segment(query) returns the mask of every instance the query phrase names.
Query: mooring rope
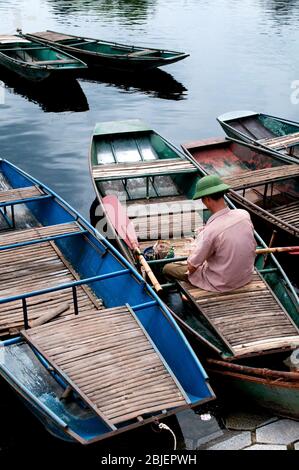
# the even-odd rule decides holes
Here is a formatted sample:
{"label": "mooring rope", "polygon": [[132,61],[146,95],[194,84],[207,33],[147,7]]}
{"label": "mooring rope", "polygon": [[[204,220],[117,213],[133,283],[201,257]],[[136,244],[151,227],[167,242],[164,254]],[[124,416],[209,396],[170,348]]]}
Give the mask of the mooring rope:
{"label": "mooring rope", "polygon": [[174,440],[174,449],[172,450],[176,450],[177,444],[177,440],[175,434],[170,427],[163,423],[159,423],[158,427],[160,428],[158,429],[165,430],[169,431],[172,435]]}

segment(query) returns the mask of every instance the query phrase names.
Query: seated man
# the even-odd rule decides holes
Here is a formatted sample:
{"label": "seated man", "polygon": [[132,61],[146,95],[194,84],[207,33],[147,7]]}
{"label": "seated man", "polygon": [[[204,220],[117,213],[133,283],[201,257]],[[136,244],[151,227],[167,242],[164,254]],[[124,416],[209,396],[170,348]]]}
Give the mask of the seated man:
{"label": "seated man", "polygon": [[250,282],[252,278],[254,267],[256,243],[254,237],[253,226],[248,212],[240,209],[231,210],[225,205],[224,194],[230,189],[217,175],[210,175],[202,178],[198,181],[193,199],[201,199],[205,206],[210,210],[212,214],[205,226],[200,232],[195,242],[195,246],[188,258],[187,263],[171,263],[164,266],[163,273],[167,279],[188,280],[191,284],[204,290],[222,292],[234,290]]}

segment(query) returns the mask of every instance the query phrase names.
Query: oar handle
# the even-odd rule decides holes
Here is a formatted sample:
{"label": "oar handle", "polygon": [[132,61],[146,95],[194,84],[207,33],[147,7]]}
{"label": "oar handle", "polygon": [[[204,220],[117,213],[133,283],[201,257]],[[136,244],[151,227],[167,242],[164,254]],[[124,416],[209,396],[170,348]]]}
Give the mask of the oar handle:
{"label": "oar handle", "polygon": [[290,247],[279,247],[269,248],[257,249],[256,252],[258,254],[264,254],[280,252],[295,252],[299,251],[299,246],[292,246]]}
{"label": "oar handle", "polygon": [[135,252],[138,257],[140,263],[143,267],[145,271],[153,286],[157,293],[161,292],[163,290],[160,284],[148,263],[140,251],[139,247],[135,247]]}

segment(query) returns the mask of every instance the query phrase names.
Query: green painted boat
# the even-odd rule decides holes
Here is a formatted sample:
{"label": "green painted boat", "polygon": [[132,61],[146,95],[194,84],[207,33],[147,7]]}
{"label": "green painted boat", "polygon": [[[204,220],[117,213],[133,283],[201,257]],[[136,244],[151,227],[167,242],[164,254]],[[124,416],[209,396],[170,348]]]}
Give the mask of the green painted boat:
{"label": "green painted boat", "polygon": [[270,150],[278,154],[290,156],[295,158],[299,158],[299,123],[285,119],[265,114],[252,111],[237,111],[224,114],[216,118],[228,136],[254,144]]}
{"label": "green painted boat", "polygon": [[[256,260],[256,270],[253,281],[239,290],[223,294],[205,292],[195,288],[188,283],[164,284],[164,299],[177,322],[181,325],[191,341],[206,359],[206,365],[223,393],[225,382],[230,397],[241,391],[245,400],[252,400],[278,414],[299,419],[299,373],[294,377],[294,372],[288,371],[284,362],[299,344],[299,301],[297,293],[274,255],[257,255]],[[209,216],[198,201],[192,200],[197,180],[203,175],[202,170],[191,159],[147,125],[140,121],[98,123],[92,137],[90,152],[90,170],[99,205],[97,212],[98,218],[93,220],[97,228],[110,238],[132,263],[137,263],[134,255],[115,232],[105,210],[103,199],[106,195],[115,194],[127,208],[127,214],[133,223],[139,239],[139,244],[156,275],[161,279],[161,268],[166,262],[182,261],[186,258],[197,229]],[[151,259],[152,247],[160,238],[171,245],[173,252],[171,259]],[[211,306],[213,313],[221,320],[218,324],[208,311]],[[265,247],[263,240],[256,234],[257,245]],[[270,380],[267,374],[269,368],[274,378]],[[249,373],[248,368],[255,368],[255,374]],[[230,200],[229,205],[235,209]]]}
{"label": "green painted boat", "polygon": [[174,51],[145,47],[141,47],[105,41],[97,39],[71,35],[48,30],[47,31],[32,33],[23,35],[26,39],[36,40],[48,45],[54,46],[77,57],[87,63],[89,67],[101,67],[111,69],[134,72],[147,70],[171,64],[184,59],[190,54]]}
{"label": "green painted boat", "polygon": [[229,197],[236,205],[249,211],[254,221],[259,221],[265,233],[266,226],[270,235],[266,238],[270,240],[273,230],[279,231],[281,242],[286,241],[291,245],[298,245],[299,231],[299,165],[291,159],[276,155],[269,151],[234,139],[212,138],[184,144],[181,146],[187,155],[194,159],[196,163],[204,174],[218,174],[232,189],[229,193]]}
{"label": "green painted boat", "polygon": [[18,36],[0,35],[0,64],[15,73],[28,80],[35,81],[41,81],[56,75],[60,76],[66,72],[70,73],[87,67],[85,63],[69,54],[62,52],[57,49],[50,46],[45,46],[33,41]]}

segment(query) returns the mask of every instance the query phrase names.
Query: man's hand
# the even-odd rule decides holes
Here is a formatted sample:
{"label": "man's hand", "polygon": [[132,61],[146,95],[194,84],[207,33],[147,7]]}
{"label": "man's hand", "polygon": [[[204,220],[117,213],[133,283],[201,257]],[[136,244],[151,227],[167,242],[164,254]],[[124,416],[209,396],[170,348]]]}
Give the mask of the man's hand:
{"label": "man's hand", "polygon": [[188,264],[188,272],[189,274],[193,274],[196,270],[198,268],[196,268],[189,263]]}

